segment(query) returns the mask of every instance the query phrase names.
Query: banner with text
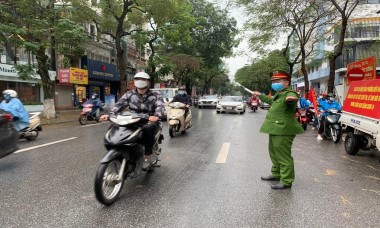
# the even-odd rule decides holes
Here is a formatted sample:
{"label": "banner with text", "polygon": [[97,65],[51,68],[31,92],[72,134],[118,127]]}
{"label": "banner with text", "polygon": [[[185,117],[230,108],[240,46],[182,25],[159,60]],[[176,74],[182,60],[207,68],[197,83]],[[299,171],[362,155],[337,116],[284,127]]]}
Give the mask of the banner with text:
{"label": "banner with text", "polygon": [[352,81],[361,80],[369,80],[376,79],[376,57],[368,57],[368,58],[350,63],[347,66],[347,78],[348,78],[347,82],[348,86]]}
{"label": "banner with text", "polygon": [[88,84],[88,70],[77,68],[70,67],[70,83],[75,84],[89,85]]}
{"label": "banner with text", "polygon": [[343,111],[350,112],[356,114],[365,116],[377,119],[380,119],[380,80],[364,80],[360,81],[352,81],[345,100],[343,107]]}

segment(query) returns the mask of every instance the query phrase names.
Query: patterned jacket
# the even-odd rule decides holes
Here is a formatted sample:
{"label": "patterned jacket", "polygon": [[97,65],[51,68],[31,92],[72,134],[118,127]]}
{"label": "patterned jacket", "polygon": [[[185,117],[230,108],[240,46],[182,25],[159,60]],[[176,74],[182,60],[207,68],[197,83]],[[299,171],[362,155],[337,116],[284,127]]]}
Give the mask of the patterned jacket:
{"label": "patterned jacket", "polygon": [[164,107],[164,102],[162,97],[159,93],[148,90],[147,94],[141,95],[136,90],[132,90],[125,93],[110,111],[110,114],[116,114],[122,111],[127,107],[128,107],[130,111],[147,114],[151,116],[156,116],[162,119],[163,115],[165,106]]}

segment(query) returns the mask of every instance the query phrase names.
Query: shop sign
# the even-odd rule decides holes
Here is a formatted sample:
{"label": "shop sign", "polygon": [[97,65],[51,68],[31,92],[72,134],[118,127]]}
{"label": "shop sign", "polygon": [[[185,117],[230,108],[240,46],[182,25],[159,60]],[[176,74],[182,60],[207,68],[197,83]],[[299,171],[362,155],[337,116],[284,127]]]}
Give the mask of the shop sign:
{"label": "shop sign", "polygon": [[60,83],[65,84],[70,84],[70,68],[63,68],[58,70],[58,78]]}
{"label": "shop sign", "polygon": [[77,68],[70,67],[70,83],[73,84],[78,84],[87,85],[88,83],[88,70]]}
{"label": "shop sign", "polygon": [[363,80],[369,80],[376,79],[376,57],[372,56],[374,57],[368,57],[368,58],[350,63],[347,66],[347,78],[348,86],[352,81]]}
{"label": "shop sign", "polygon": [[378,119],[380,118],[380,80],[363,80],[359,81],[352,81],[347,96],[344,102],[343,109],[344,111],[373,118]]}

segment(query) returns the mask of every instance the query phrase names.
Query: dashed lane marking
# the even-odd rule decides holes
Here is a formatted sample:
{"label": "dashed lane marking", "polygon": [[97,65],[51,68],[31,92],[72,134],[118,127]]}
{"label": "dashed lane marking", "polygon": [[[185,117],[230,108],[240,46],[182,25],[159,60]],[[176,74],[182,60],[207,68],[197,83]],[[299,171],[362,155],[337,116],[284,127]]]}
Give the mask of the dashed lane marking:
{"label": "dashed lane marking", "polygon": [[64,139],[52,142],[31,147],[22,149],[15,152],[13,153],[19,153],[35,149],[39,148],[44,147],[55,144],[68,141],[79,138],[77,137],[73,137],[65,139]]}
{"label": "dashed lane marking", "polygon": [[222,146],[221,150],[220,151],[216,160],[216,163],[226,163],[227,156],[229,151],[230,143],[224,143]]}

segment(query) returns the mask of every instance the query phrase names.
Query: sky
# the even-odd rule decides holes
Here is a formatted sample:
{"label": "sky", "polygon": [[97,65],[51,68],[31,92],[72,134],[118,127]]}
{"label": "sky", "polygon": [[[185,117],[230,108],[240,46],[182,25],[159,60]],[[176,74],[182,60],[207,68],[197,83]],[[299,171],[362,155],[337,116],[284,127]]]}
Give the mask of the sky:
{"label": "sky", "polygon": [[[237,70],[245,66],[246,65],[250,65],[254,59],[259,55],[250,51],[247,39],[242,39],[238,47],[233,50],[235,56],[228,58],[224,59],[224,61],[229,70],[229,77],[232,81],[234,78],[234,76]],[[237,22],[237,27],[241,32],[244,23],[246,19],[243,8],[237,8],[232,5],[233,0],[207,0],[213,3],[223,9],[227,9],[231,17],[234,17]],[[270,47],[271,50],[278,49],[282,47],[284,43],[281,38],[278,44]],[[242,32],[238,37],[248,37],[247,33]]]}

